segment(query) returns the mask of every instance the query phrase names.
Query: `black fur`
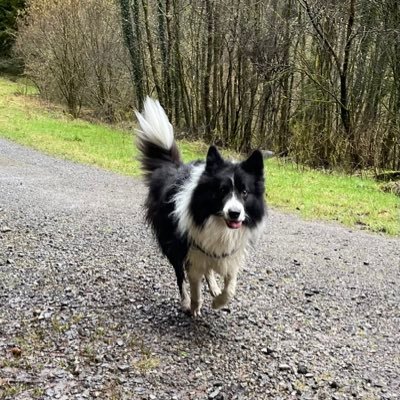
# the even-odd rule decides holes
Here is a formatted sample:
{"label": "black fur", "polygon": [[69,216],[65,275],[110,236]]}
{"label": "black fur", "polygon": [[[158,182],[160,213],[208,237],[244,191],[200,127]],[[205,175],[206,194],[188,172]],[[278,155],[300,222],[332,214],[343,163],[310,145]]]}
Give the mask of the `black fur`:
{"label": "black fur", "polygon": [[[177,220],[172,215],[175,208],[174,197],[188,181],[193,167],[196,163],[186,165],[182,163],[175,141],[170,151],[161,148],[154,144],[141,140],[138,145],[142,155],[141,161],[149,190],[146,202],[146,218],[153,230],[163,253],[174,267],[179,290],[182,296],[182,285],[185,278],[185,261],[190,245],[186,232],[179,232]],[[201,227],[210,215],[219,215],[226,199],[235,191],[237,197],[244,205],[246,212],[246,219],[244,223],[250,229],[256,226],[262,219],[264,215],[264,189],[263,158],[260,152],[256,151],[246,160],[241,163],[234,163],[224,160],[215,147],[211,146],[208,152],[205,169],[193,193],[190,205],[190,211],[194,222]],[[234,186],[230,177],[234,176]]]}
{"label": "black fur", "polygon": [[184,263],[189,247],[187,237],[178,232],[176,220],[170,216],[174,209],[173,198],[181,186],[189,176],[190,167],[182,163],[175,142],[173,146],[173,150],[169,152],[151,143],[146,142],[142,142],[139,148],[142,153],[142,169],[144,170],[149,190],[145,205],[146,209],[146,219],[152,228],[162,251],[174,268],[180,293],[182,294],[182,286],[184,278]]}
{"label": "black fur", "polygon": [[[264,196],[264,185],[263,162],[262,154],[257,150],[246,160],[241,163],[232,163],[223,159],[215,147],[211,146],[208,153],[205,172],[202,176],[194,192],[191,204],[191,212],[196,225],[202,226],[210,215],[218,215],[221,210],[227,198],[235,191],[237,197],[244,205],[247,216],[244,224],[251,228],[255,227],[263,218],[265,213]],[[231,179],[233,175],[234,187]]]}
{"label": "black fur", "polygon": [[145,174],[145,178],[148,183],[151,180],[152,174],[155,170],[165,167],[170,167],[174,164],[177,168],[182,165],[182,163],[179,152],[175,142],[173,142],[172,149],[166,150],[150,142],[138,138],[137,142],[137,146],[141,153],[142,154],[140,160],[142,164],[142,169]]}

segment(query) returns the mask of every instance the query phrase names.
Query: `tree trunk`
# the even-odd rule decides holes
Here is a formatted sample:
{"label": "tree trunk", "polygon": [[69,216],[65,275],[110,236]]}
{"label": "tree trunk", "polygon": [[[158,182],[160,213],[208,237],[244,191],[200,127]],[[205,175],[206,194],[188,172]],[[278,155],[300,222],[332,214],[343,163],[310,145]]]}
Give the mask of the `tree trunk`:
{"label": "tree trunk", "polygon": [[132,9],[130,0],[119,0],[119,4],[121,9],[122,27],[125,43],[128,49],[130,56],[130,60],[132,68],[132,77],[135,89],[137,107],[141,110],[144,100],[143,72],[140,51],[140,46],[137,35],[140,30],[138,25],[139,23],[139,16],[138,12],[139,10],[137,0],[132,0]]}
{"label": "tree trunk", "polygon": [[154,83],[156,89],[157,95],[161,103],[163,103],[163,94],[160,83],[156,64],[154,50],[153,45],[153,41],[149,25],[148,8],[148,4],[147,0],[142,0],[142,6],[144,14],[144,20],[145,28],[147,39],[147,43],[149,52],[150,62]]}
{"label": "tree trunk", "polygon": [[207,143],[211,143],[212,139],[211,113],[210,96],[210,82],[212,66],[213,36],[213,0],[205,0],[206,12],[206,39],[204,42],[206,58],[206,62],[204,74],[203,95],[204,120],[205,130],[205,138]]}

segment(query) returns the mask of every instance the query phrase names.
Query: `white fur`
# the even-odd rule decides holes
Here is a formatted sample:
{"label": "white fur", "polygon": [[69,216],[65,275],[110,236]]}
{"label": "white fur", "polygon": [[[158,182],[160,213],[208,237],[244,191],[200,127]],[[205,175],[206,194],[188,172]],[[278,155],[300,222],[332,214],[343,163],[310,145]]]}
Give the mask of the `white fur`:
{"label": "white fur", "polygon": [[164,110],[158,101],[147,97],[144,104],[144,109],[142,113],[135,111],[136,116],[139,122],[141,129],[136,130],[139,138],[144,141],[148,141],[165,149],[165,150],[169,150],[172,146],[174,138],[173,128]]}
{"label": "white fur", "polygon": [[225,204],[223,210],[224,217],[229,220],[229,211],[235,211],[240,212],[240,214],[237,220],[240,221],[244,221],[245,217],[245,213],[243,205],[238,199],[235,193],[236,192],[233,192],[231,197]]}
{"label": "white fur", "polygon": [[[222,216],[210,216],[203,227],[198,227],[194,222],[190,210],[190,204],[194,191],[205,168],[204,163],[193,167],[190,177],[174,198],[175,208],[173,215],[177,220],[178,228],[182,235],[187,234],[189,241],[193,241],[205,251],[216,256],[233,253],[227,257],[218,258],[209,256],[197,248],[192,246],[189,250],[187,257],[189,267],[187,273],[190,286],[190,310],[194,317],[200,316],[202,303],[201,285],[204,276],[206,278],[210,291],[214,298],[213,303],[213,308],[217,309],[222,307],[232,299],[235,293],[238,272],[245,259],[246,251],[252,232],[245,225],[238,229],[228,229],[225,220]],[[243,206],[234,193],[224,206],[223,213],[227,215],[229,209],[234,209],[240,212],[239,220],[243,221],[245,217],[245,211]],[[221,293],[215,280],[214,271],[224,278],[224,287]],[[182,299],[182,305],[185,310],[189,308],[188,296],[185,288]]]}
{"label": "white fur", "polygon": [[194,191],[198,184],[199,180],[205,169],[205,164],[200,164],[193,166],[189,179],[174,197],[175,209],[173,215],[176,219],[178,223],[178,228],[181,234],[183,235],[190,231],[191,227],[194,225],[192,217],[190,213],[190,204]]}
{"label": "white fur", "polygon": [[[248,228],[243,226],[239,229],[229,229],[226,224],[223,218],[218,216],[211,216],[207,221],[204,227],[198,228],[193,224],[188,234],[190,238],[196,242],[204,250],[211,254],[219,255],[233,253],[229,256],[220,258],[210,257],[196,247],[191,247],[187,255],[187,259],[189,267],[187,272],[190,285],[191,299],[191,311],[194,317],[201,315],[202,298],[201,291],[201,282],[205,275],[211,293],[214,297],[212,305],[214,309],[219,309],[229,302],[235,294],[237,278],[239,270],[245,259],[250,236],[251,232]],[[224,278],[224,289],[220,292],[213,275],[214,271]]]}
{"label": "white fur", "polygon": [[[235,294],[238,271],[245,258],[249,241],[257,230],[251,230],[244,225],[238,229],[229,229],[226,224],[225,219],[229,219],[229,210],[240,211],[239,221],[245,221],[245,211],[243,205],[234,193],[226,203],[222,211],[223,216],[210,216],[203,227],[198,227],[194,222],[190,210],[190,203],[194,192],[205,169],[205,163],[192,166],[189,178],[174,197],[175,209],[172,216],[177,220],[179,232],[183,235],[187,235],[189,240],[195,242],[203,251],[195,246],[190,247],[186,260],[189,266],[187,273],[190,286],[190,300],[185,282],[182,288],[182,308],[190,309],[194,317],[200,316],[202,303],[201,286],[203,278],[205,276],[213,298],[213,308],[222,308]],[[139,141],[149,142],[166,150],[171,149],[174,141],[173,129],[165,112],[158,101],[147,97],[144,104],[143,113],[135,112],[141,129],[137,131]],[[224,278],[224,288],[221,292],[215,279],[214,271]],[[215,257],[205,254],[204,252],[217,256]]]}
{"label": "white fur", "polygon": [[214,297],[218,296],[221,292],[221,291],[216,280],[214,271],[212,269],[208,269],[208,270],[205,275],[206,281],[209,288],[210,293],[212,297]]}
{"label": "white fur", "polygon": [[[243,263],[246,255],[246,240],[238,243],[239,247],[237,251],[229,257],[221,258],[217,258],[209,257],[200,250],[196,248],[190,248],[187,258],[189,262],[188,276],[191,289],[191,309],[194,316],[200,315],[200,311],[202,303],[201,288],[201,283],[204,276],[206,277],[212,295],[215,296],[212,304],[215,309],[221,308],[231,300],[235,294],[237,278],[240,267]],[[221,293],[214,279],[208,279],[215,272],[224,277],[224,287]]]}
{"label": "white fur", "polygon": [[[223,217],[211,215],[202,228],[198,227],[193,224],[188,232],[191,239],[195,241],[195,243],[207,252],[216,255],[228,254],[238,250],[242,246],[248,242],[250,232],[248,228],[244,226],[238,229],[229,229]],[[215,271],[223,275],[224,275],[223,271]]]}

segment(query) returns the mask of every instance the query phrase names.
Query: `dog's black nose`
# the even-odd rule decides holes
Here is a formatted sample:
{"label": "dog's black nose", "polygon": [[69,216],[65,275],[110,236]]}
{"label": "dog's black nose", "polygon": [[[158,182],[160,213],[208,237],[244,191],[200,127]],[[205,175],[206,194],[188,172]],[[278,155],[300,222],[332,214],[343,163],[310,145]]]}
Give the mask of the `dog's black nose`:
{"label": "dog's black nose", "polygon": [[232,220],[237,220],[239,218],[240,214],[240,212],[238,211],[233,210],[229,210],[228,213],[229,218]]}

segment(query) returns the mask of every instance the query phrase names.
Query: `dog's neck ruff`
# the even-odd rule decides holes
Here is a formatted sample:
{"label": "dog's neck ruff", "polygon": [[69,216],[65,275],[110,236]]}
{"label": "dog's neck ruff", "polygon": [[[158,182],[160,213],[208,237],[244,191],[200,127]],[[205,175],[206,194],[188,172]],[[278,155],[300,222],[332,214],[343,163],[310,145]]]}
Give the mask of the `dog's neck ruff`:
{"label": "dog's neck ruff", "polygon": [[228,253],[217,254],[208,252],[205,250],[194,241],[192,239],[191,244],[191,246],[196,249],[198,250],[207,256],[211,258],[218,259],[223,259],[231,256],[235,254],[239,249],[240,248],[237,248],[232,251]]}

